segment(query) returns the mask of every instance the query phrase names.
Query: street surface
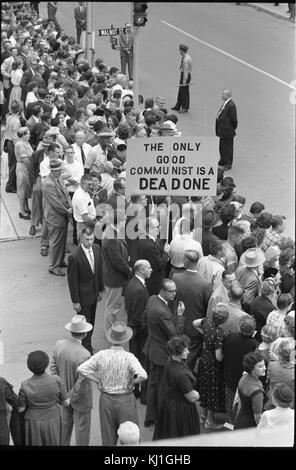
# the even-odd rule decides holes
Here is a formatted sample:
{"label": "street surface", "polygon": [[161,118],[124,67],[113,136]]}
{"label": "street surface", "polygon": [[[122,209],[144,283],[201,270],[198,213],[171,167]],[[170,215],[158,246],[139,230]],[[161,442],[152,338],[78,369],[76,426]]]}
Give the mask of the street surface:
{"label": "street surface", "polygon": [[[254,200],[264,202],[267,211],[285,215],[287,219],[287,235],[294,236],[294,173],[295,131],[294,106],[290,101],[292,90],[289,85],[294,79],[295,24],[252,9],[231,4],[200,3],[150,3],[148,7],[148,21],[140,34],[140,82],[139,91],[145,98],[149,96],[165,96],[168,109],[175,104],[179,74],[180,57],[178,51],[179,42],[187,44],[193,61],[193,71],[190,112],[186,115],[180,115],[178,125],[184,136],[214,135],[216,114],[221,105],[220,95],[223,88],[231,88],[238,112],[238,127],[234,145],[234,161],[233,170],[227,174],[233,176],[237,186],[237,192],[247,198],[246,211]],[[30,375],[25,363],[28,353],[41,348],[50,355],[56,340],[68,337],[63,325],[69,321],[74,313],[68,291],[66,278],[58,278],[48,273],[48,259],[40,256],[39,238],[6,242],[0,244],[0,276],[1,296],[0,339],[4,347],[4,362],[0,367],[0,374],[14,385],[14,390],[18,392],[21,381]],[[93,29],[124,26],[125,22],[130,22],[130,3],[93,3]],[[96,51],[95,58],[102,57],[108,65],[120,66],[119,51],[112,51],[108,38],[96,37]],[[76,36],[73,13],[75,4],[58,1],[58,19],[65,31]],[[93,345],[96,351],[109,346],[104,338],[103,329],[104,301],[98,305]],[[92,418],[91,445],[101,445],[98,410],[98,394],[94,388],[94,404]],[[142,442],[151,441],[152,431],[143,427],[145,408],[138,403]],[[46,17],[46,2],[40,2],[40,12]],[[10,197],[16,200],[16,195],[11,193]],[[69,249],[73,248],[69,237]],[[29,231],[29,222],[21,221],[26,224]]]}

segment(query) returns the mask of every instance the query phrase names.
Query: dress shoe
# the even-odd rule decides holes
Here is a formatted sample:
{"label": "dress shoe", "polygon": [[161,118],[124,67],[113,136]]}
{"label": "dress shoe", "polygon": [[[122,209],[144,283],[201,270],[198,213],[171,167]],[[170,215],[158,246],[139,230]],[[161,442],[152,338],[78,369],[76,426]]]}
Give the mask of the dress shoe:
{"label": "dress shoe", "polygon": [[33,224],[30,228],[29,233],[32,237],[33,236],[36,234],[36,230],[34,225]]}
{"label": "dress shoe", "polygon": [[63,260],[60,264],[59,266],[62,268],[67,268],[68,266],[68,264]]}
{"label": "dress shoe", "polygon": [[6,193],[15,193],[18,191],[15,189],[6,189],[6,191],[5,189]]}
{"label": "dress shoe", "polygon": [[179,108],[175,107],[171,107],[171,110],[178,111],[179,111]]}
{"label": "dress shoe", "polygon": [[186,109],[181,109],[183,110],[179,110],[179,113],[186,113],[190,110]]}
{"label": "dress shoe", "polygon": [[31,215],[31,210],[29,209],[24,211],[26,212],[26,213],[30,215]]}
{"label": "dress shoe", "polygon": [[57,269],[49,269],[49,273],[52,274],[56,275],[57,276],[65,276],[65,273]]}
{"label": "dress shoe", "polygon": [[26,220],[30,220],[31,218],[29,214],[25,215],[24,215],[21,213],[19,213],[19,217]]}
{"label": "dress shoe", "polygon": [[48,256],[49,249],[46,247],[42,247],[40,253],[42,256]]}

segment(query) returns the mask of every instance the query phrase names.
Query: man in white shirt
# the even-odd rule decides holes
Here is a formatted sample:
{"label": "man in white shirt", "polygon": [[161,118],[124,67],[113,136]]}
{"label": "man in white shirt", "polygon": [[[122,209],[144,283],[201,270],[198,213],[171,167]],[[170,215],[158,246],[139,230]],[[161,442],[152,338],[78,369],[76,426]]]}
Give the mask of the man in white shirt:
{"label": "man in white shirt", "polygon": [[99,139],[99,143],[93,147],[92,147],[87,156],[85,164],[85,172],[88,173],[92,170],[94,170],[101,174],[103,165],[107,162],[107,158],[108,146],[111,145],[114,134],[112,131],[103,128],[98,135]]}
{"label": "man in white shirt", "polygon": [[96,220],[96,212],[93,201],[90,196],[89,192],[91,188],[92,182],[92,177],[89,175],[82,175],[80,182],[80,186],[75,192],[72,199],[73,215],[75,220],[77,224],[77,236],[78,240],[79,240],[82,229],[86,226],[94,227]]}
{"label": "man in white shirt", "polygon": [[[64,162],[64,166],[70,173],[70,177],[64,180],[65,184],[70,196],[71,200],[72,200],[74,193],[79,187],[81,179],[84,173],[83,165],[78,161],[74,159],[74,151],[73,147],[69,145],[65,150],[65,156],[66,160]],[[77,225],[73,214],[72,213],[73,231],[73,244],[78,245],[77,234]]]}
{"label": "man in white shirt", "polygon": [[89,144],[85,143],[86,136],[85,132],[81,131],[77,131],[75,135],[75,142],[72,146],[74,150],[74,160],[76,160],[82,164],[84,166],[85,163],[89,152],[92,148]]}

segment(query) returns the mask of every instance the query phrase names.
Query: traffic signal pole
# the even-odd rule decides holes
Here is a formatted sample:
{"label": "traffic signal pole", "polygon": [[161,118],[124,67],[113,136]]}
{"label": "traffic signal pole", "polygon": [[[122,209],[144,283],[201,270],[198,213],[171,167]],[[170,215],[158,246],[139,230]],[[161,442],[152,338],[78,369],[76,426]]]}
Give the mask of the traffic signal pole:
{"label": "traffic signal pole", "polygon": [[133,89],[134,105],[136,109],[138,109],[139,103],[139,27],[135,26],[133,26]]}
{"label": "traffic signal pole", "polygon": [[86,9],[87,13],[86,24],[86,58],[91,65],[92,65],[93,54],[92,53],[92,2],[86,2]]}

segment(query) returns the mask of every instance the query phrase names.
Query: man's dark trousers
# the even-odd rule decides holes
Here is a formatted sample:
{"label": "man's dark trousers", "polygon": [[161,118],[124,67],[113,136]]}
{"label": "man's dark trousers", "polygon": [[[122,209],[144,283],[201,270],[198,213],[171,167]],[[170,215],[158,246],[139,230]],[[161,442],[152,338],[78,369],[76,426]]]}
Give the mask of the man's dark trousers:
{"label": "man's dark trousers", "polygon": [[233,138],[226,138],[220,137],[219,145],[220,159],[219,165],[220,164],[227,167],[232,167],[233,159]]}
{"label": "man's dark trousers", "polygon": [[87,322],[92,324],[93,328],[91,331],[87,332],[87,334],[83,340],[82,339],[82,344],[93,356],[93,349],[91,343],[92,334],[94,329],[95,322],[95,318],[97,303],[89,305],[81,304],[81,311],[78,313],[85,316]]}

